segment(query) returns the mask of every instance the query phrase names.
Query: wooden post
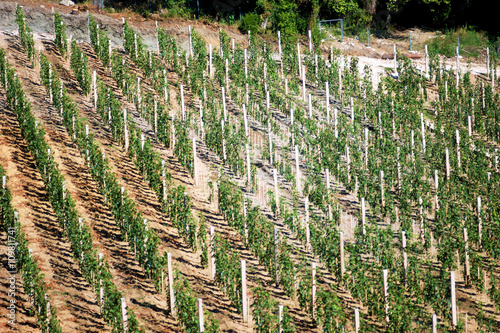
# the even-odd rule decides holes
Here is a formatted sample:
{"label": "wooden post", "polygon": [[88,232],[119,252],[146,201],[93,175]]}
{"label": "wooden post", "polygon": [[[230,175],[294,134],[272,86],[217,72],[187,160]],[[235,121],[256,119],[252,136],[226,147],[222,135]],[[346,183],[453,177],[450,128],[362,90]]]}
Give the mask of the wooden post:
{"label": "wooden post", "polygon": [[126,300],[125,298],[121,298],[121,306],[122,316],[123,328],[123,332],[128,332],[128,324],[127,311]]}
{"label": "wooden post", "polygon": [[167,253],[167,271],[169,283],[169,287],[170,305],[170,313],[174,316],[176,316],[175,301],[174,289],[173,288],[174,282],[172,268],[172,260],[171,253]]}
{"label": "wooden post", "polygon": [[385,313],[386,315],[385,320],[388,324],[389,320],[389,313],[388,286],[388,280],[387,282],[388,276],[388,269],[384,269],[383,272],[383,283],[384,293]]}
{"label": "wooden post", "polygon": [[341,272],[341,280],[342,280],[345,273],[345,267],[344,248],[344,234],[343,232],[339,232],[340,244],[340,254]]}
{"label": "wooden post", "polygon": [[242,293],[242,307],[243,307],[242,311],[243,319],[243,323],[248,323],[248,307],[247,294],[246,273],[246,260],[241,260],[241,273]]}
{"label": "wooden post", "polygon": [[456,303],[455,284],[455,272],[451,270],[450,274],[451,292],[451,297],[452,317],[452,324],[453,328],[456,328],[457,324],[457,312]]}
{"label": "wooden post", "polygon": [[438,315],[434,314],[432,316],[432,333],[437,333],[437,316]]}
{"label": "wooden post", "polygon": [[201,298],[198,298],[197,302],[198,304],[198,308],[199,326],[199,332],[205,332],[204,323],[203,303],[203,302]]}

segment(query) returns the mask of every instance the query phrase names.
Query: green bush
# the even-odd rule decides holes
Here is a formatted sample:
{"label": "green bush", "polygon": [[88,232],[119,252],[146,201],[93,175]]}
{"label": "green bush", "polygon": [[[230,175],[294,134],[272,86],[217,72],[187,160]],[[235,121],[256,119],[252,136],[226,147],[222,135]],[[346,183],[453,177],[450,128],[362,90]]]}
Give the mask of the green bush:
{"label": "green bush", "polygon": [[246,13],[242,18],[239,26],[239,30],[243,33],[247,33],[250,30],[252,35],[258,32],[260,26],[261,20],[259,15],[255,13]]}
{"label": "green bush", "polygon": [[446,32],[444,36],[437,36],[427,43],[430,52],[444,55],[448,57],[453,57],[456,55],[457,37],[459,38],[460,55],[466,57],[478,57],[480,53],[488,44],[488,40],[486,36],[483,32],[477,32],[467,27],[463,27],[456,30]]}

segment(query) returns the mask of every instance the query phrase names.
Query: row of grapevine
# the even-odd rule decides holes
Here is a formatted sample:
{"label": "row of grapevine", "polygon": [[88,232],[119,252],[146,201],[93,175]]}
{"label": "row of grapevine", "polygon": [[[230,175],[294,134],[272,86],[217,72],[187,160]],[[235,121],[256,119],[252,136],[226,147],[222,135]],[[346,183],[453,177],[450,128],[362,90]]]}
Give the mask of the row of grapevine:
{"label": "row of grapevine", "polygon": [[[102,310],[103,318],[114,327],[115,331],[123,331],[121,294],[113,283],[111,274],[106,268],[106,263],[97,258],[97,251],[93,248],[91,232],[88,226],[83,224],[77,213],[75,203],[64,186],[64,179],[60,172],[56,162],[52,156],[50,148],[44,138],[45,132],[35,119],[31,111],[31,105],[22,89],[21,83],[14,74],[14,70],[10,67],[7,61],[5,50],[0,49],[0,79],[7,92],[7,104],[13,109],[16,114],[22,134],[28,144],[28,148],[36,159],[36,166],[41,173],[47,190],[48,198],[58,217],[59,222],[64,229],[66,235],[70,241],[74,256],[81,268],[84,276],[98,295],[102,286],[104,293],[104,298],[102,302]],[[142,331],[139,327],[133,311],[128,309],[127,314],[128,332]],[[66,94],[64,103],[68,101]],[[98,282],[102,281],[102,285]]]}
{"label": "row of grapevine", "polygon": [[[19,215],[12,205],[12,195],[7,183],[7,177],[4,169],[0,164],[0,176],[2,179],[2,187],[0,190],[0,222],[3,230],[7,236],[7,243],[9,262],[7,266],[10,272],[21,272],[25,292],[30,295],[31,303],[31,309],[37,314],[37,323],[43,332],[62,332],[55,307],[50,305],[50,299],[47,295],[48,288],[45,283],[44,278],[29,248],[29,244],[19,220]],[[10,306],[17,307],[16,303]],[[16,291],[13,289],[14,295]]]}
{"label": "row of grapevine", "polygon": [[[189,200],[182,186],[177,187],[173,186],[170,174],[166,170],[158,155],[153,152],[150,140],[145,141],[140,130],[128,116],[122,117],[120,104],[109,87],[99,80],[97,84],[98,96],[97,109],[101,116],[110,125],[115,140],[128,144],[127,149],[130,156],[151,186],[156,192],[162,203],[162,208],[170,217],[193,250],[196,250],[196,225],[191,213]],[[137,250],[137,256],[140,263],[155,283],[158,290],[161,286],[161,276],[167,261],[165,252],[163,257],[157,256],[159,239],[143,222],[141,214],[137,212],[134,202],[123,192],[118,196],[120,189],[116,180],[107,167],[107,159],[101,157],[102,153],[95,142],[92,135],[85,133],[87,143],[79,144],[81,152],[88,157],[93,165],[98,166],[91,173],[100,185],[105,198],[109,198],[107,203],[119,224],[125,239],[135,240],[129,245]],[[179,319],[188,331],[192,329],[192,324],[184,320],[191,316],[192,309],[188,306],[192,297],[188,289],[182,288],[176,292],[176,307]],[[76,58],[84,61],[81,70],[87,72],[87,57],[79,52],[79,48],[74,44],[72,53],[80,55]],[[51,75],[50,80],[44,81],[60,82],[57,75],[42,71],[42,78]],[[207,327],[212,331],[218,331],[218,323],[209,318]],[[79,137],[85,134],[81,132],[76,134],[75,142],[79,143]],[[160,107],[160,120],[163,120],[164,113]],[[66,124],[67,130],[71,133],[70,125]],[[77,112],[71,116],[78,117]],[[41,62],[45,64],[46,60]]]}

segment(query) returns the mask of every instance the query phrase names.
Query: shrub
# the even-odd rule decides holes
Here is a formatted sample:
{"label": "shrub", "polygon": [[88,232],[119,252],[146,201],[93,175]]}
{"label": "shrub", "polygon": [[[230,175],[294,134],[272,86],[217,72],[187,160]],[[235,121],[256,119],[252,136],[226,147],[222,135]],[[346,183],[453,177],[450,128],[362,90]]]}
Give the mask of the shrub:
{"label": "shrub", "polygon": [[443,36],[437,36],[427,43],[430,52],[442,54],[448,57],[453,57],[456,55],[457,37],[459,37],[460,55],[470,57],[478,57],[483,48],[487,46],[488,40],[486,36],[483,32],[477,32],[467,27],[463,27],[453,31],[449,31]]}
{"label": "shrub", "polygon": [[246,13],[242,18],[240,23],[239,30],[243,33],[247,33],[247,31],[251,31],[252,35],[258,32],[261,21],[260,17],[258,14],[254,13]]}

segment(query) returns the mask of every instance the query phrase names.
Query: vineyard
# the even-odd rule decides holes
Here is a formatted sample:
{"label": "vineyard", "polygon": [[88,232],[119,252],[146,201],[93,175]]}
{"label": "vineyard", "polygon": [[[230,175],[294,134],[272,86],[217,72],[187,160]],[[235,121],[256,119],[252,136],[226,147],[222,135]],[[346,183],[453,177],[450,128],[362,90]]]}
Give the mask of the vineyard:
{"label": "vineyard", "polygon": [[16,31],[0,31],[0,178],[0,244],[3,261],[0,305],[3,309],[1,331],[68,332],[72,331],[120,332],[500,332],[500,100],[496,58],[488,57],[479,74],[458,56],[452,60],[424,51],[422,61],[412,61],[395,47],[390,66],[376,69],[329,47],[318,48],[309,40],[295,45],[278,34],[276,43],[218,28],[208,42],[198,24],[174,32],[159,21],[147,32],[124,17],[117,20],[87,11],[76,14],[83,26],[72,26],[74,13],[45,8],[48,32],[33,32],[33,10],[12,3],[9,14]]}

